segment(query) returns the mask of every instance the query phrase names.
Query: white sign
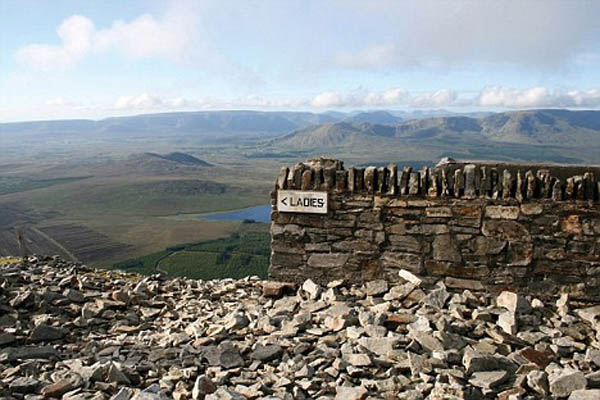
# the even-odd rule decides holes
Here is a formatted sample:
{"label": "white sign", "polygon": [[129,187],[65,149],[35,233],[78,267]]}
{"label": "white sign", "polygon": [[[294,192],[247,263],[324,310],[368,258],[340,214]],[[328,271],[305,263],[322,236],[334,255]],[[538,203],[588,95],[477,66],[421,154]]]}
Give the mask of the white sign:
{"label": "white sign", "polygon": [[279,190],[277,193],[277,211],[284,212],[308,213],[327,214],[327,192],[298,191],[286,190]]}

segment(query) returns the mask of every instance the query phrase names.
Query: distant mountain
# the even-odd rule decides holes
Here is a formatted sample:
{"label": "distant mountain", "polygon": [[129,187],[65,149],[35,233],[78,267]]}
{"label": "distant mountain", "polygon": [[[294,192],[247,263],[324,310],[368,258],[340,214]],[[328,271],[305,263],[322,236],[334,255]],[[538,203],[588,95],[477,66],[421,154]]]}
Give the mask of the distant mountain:
{"label": "distant mountain", "polygon": [[154,157],[174,162],[182,164],[187,164],[192,165],[209,167],[214,166],[207,162],[197,158],[189,154],[178,152],[174,152],[164,155],[152,153],[145,153],[147,156]]}
{"label": "distant mountain", "polygon": [[402,118],[396,116],[387,111],[372,111],[370,112],[361,112],[353,115],[344,119],[344,121],[361,123],[364,122],[375,124],[394,124],[402,121]]}
{"label": "distant mountain", "polygon": [[[303,148],[311,148],[316,146],[329,147],[342,147],[367,141],[374,137],[382,137],[399,142],[421,142],[429,144],[462,143],[468,145],[467,141],[494,142],[548,146],[600,146],[600,111],[538,110],[527,110],[493,114],[483,118],[474,118],[462,116],[451,116],[408,120],[384,125],[365,122],[359,123],[346,121],[333,123],[327,123],[298,130],[275,140],[280,145],[288,145]],[[357,114],[358,119],[362,119],[361,114]]]}
{"label": "distant mountain", "polygon": [[360,145],[374,138],[394,138],[397,129],[393,126],[365,123],[336,122],[337,123],[327,123],[312,127],[302,129],[274,140],[270,143],[280,146],[289,146],[290,148],[341,147]]}
{"label": "distant mountain", "polygon": [[437,118],[421,119],[407,121],[398,125],[397,130],[396,137],[402,138],[422,140],[436,138],[459,137],[464,138],[469,135],[474,136],[479,136],[482,129],[478,120],[466,117],[435,117]]}
{"label": "distant mountain", "polygon": [[503,142],[530,144],[570,146],[600,146],[600,111],[584,111],[550,110],[535,110],[508,112],[491,115],[481,120],[482,134],[491,140]]}
{"label": "distant mountain", "polygon": [[249,111],[205,111],[201,112],[179,112],[108,118],[97,121],[89,120],[64,120],[6,123],[0,123],[0,136],[15,135],[37,136],[46,135],[65,135],[69,134],[111,136],[144,134],[171,135],[189,134],[194,135],[212,134],[229,135],[278,135],[309,126],[338,120],[334,117],[326,114],[319,114],[307,112],[271,112]]}

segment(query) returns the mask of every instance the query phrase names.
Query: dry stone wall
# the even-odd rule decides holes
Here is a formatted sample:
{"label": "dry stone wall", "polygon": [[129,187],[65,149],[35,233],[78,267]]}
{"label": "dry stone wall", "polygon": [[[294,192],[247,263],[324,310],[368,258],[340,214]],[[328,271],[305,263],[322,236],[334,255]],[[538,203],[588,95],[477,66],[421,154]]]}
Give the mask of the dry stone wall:
{"label": "dry stone wall", "polygon": [[[599,183],[600,168],[594,167],[484,163],[457,163],[452,160],[443,161],[435,167],[418,170],[392,165],[387,167],[345,168],[340,160],[317,159],[282,168],[272,195],[272,250],[270,279],[299,282],[309,278],[322,283],[339,279],[361,282],[382,278],[393,282],[399,279],[399,271],[404,269],[424,277],[452,277],[466,285],[478,284],[475,280],[498,289],[510,287],[539,293],[556,294],[559,289],[566,289],[574,296],[600,299],[600,244]],[[322,214],[278,212],[277,190],[327,191],[328,213]]]}

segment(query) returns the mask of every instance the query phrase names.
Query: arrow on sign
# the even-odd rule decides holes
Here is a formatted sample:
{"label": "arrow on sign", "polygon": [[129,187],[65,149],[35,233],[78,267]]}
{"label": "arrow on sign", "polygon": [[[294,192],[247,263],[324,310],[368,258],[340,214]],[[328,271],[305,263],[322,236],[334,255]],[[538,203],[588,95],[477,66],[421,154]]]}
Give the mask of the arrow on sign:
{"label": "arrow on sign", "polygon": [[281,203],[287,206],[288,204],[286,203],[287,197],[285,197],[281,199]]}

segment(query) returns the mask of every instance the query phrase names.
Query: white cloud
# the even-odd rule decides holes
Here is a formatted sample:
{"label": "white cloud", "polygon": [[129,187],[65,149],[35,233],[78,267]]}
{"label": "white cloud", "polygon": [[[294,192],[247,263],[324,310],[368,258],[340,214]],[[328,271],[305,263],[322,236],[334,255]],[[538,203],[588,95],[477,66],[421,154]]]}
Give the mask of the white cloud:
{"label": "white cloud", "polygon": [[97,29],[91,19],[80,15],[74,15],[64,19],[57,29],[57,34],[61,41],[59,45],[39,44],[33,44],[23,47],[16,52],[17,61],[45,69],[71,67],[90,54],[96,54],[115,50],[128,57],[137,58],[153,58],[182,59],[196,53],[198,49],[212,60],[219,59],[213,50],[196,42],[195,30],[197,26],[195,19],[195,13],[185,7],[179,7],[175,5],[165,13],[163,17],[158,19],[148,13],[129,21],[116,20],[109,28]]}
{"label": "white cloud", "polygon": [[420,108],[433,108],[454,105],[458,97],[455,91],[448,89],[442,89],[432,92],[424,92],[412,94],[401,88],[392,88],[380,92],[366,91],[359,91],[348,94],[344,94],[334,91],[328,91],[318,94],[312,99],[311,104],[314,108],[333,108],[356,107],[394,107],[398,106]]}
{"label": "white cloud", "polygon": [[318,94],[311,100],[311,105],[316,108],[340,107],[347,106],[346,101],[342,97],[342,95],[338,92],[331,91],[327,91]]}
{"label": "white cloud", "polygon": [[148,93],[144,93],[137,95],[121,96],[117,98],[113,105],[113,108],[119,110],[163,110],[186,109],[203,106],[200,102],[189,100],[182,97],[170,98],[163,98],[159,96]]}
{"label": "white cloud", "polygon": [[346,50],[338,52],[334,57],[333,63],[339,66],[352,69],[359,69],[374,70],[384,68],[391,66],[413,66],[419,64],[416,60],[403,52],[399,46],[395,44],[384,44],[371,46],[354,52]]}
{"label": "white cloud", "polygon": [[[590,1],[547,0],[541,1],[503,0],[461,0],[449,1],[427,0],[382,0],[374,2],[359,0],[350,0],[338,3],[337,20],[342,21],[354,39],[337,48],[328,65],[335,67],[369,69],[378,68],[386,70],[414,66],[443,66],[469,63],[487,63],[525,66],[539,68],[552,68],[590,60],[589,49],[597,49],[600,42],[600,26],[597,22],[597,17],[600,13],[600,2]],[[333,22],[330,32],[341,27]],[[597,57],[597,53],[592,53],[591,58]]]}
{"label": "white cloud", "polygon": [[534,87],[523,89],[518,89],[498,86],[483,88],[475,100],[476,105],[484,107],[534,108],[537,107],[596,107],[600,106],[600,90],[596,89],[584,90],[573,90],[569,91],[551,90],[545,87]]}
{"label": "white cloud", "polygon": [[62,22],[56,31],[62,42],[60,45],[32,44],[19,49],[16,56],[19,61],[45,68],[58,67],[68,67],[76,63],[91,49],[95,26],[91,20],[83,16],[77,15],[73,15]]}

